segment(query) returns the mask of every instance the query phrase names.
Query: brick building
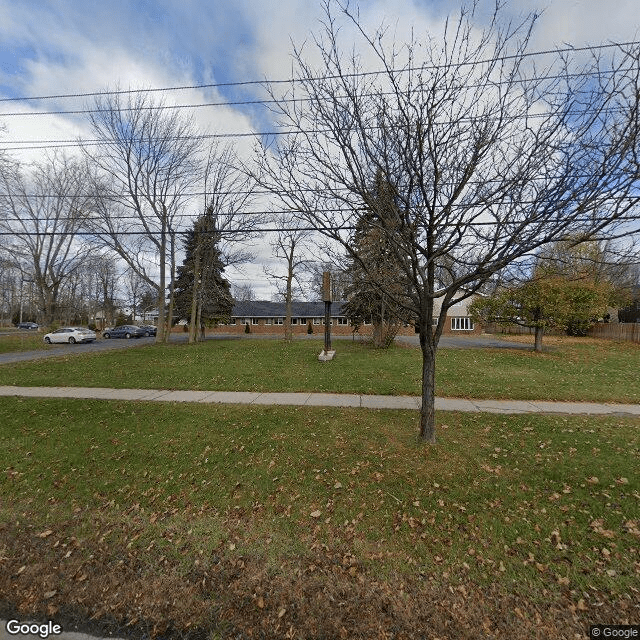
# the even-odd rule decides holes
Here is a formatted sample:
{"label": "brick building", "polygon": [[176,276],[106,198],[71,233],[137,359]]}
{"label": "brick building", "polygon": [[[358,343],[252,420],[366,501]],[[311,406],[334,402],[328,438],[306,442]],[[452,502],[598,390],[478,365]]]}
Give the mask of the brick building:
{"label": "brick building", "polygon": [[[284,332],[285,304],[281,302],[261,301],[244,301],[235,303],[230,323],[218,325],[214,331],[222,333],[245,333],[247,324],[252,334],[275,334]],[[292,302],[292,331],[298,334],[307,334],[309,325],[314,333],[324,333],[325,306],[323,302]],[[461,334],[480,333],[481,327],[476,323],[474,324],[468,313],[470,299],[450,308],[443,334]],[[351,335],[354,329],[342,312],[343,302],[332,302],[331,307],[332,335]],[[402,335],[412,335],[416,333],[413,324],[407,324],[398,331]],[[372,333],[372,324],[364,322],[357,333],[365,335]]]}

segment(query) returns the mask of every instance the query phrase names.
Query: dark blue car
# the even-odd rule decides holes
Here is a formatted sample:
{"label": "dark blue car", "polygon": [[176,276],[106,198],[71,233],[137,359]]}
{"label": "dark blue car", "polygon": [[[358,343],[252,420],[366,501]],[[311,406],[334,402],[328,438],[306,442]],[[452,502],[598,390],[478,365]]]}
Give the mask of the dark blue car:
{"label": "dark blue car", "polygon": [[145,335],[145,331],[136,325],[123,325],[110,329],[103,330],[103,338],[127,338],[125,339],[144,337]]}

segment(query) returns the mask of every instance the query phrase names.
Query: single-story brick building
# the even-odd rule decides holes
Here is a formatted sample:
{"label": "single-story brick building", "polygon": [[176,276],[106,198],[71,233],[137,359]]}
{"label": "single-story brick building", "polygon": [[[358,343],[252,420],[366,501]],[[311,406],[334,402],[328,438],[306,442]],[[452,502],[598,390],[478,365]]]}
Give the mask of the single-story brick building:
{"label": "single-story brick building", "polygon": [[[260,301],[242,301],[235,303],[230,323],[219,325],[215,330],[222,333],[244,333],[248,324],[251,333],[260,334],[283,333],[286,311],[284,302]],[[314,333],[324,333],[325,304],[321,302],[292,302],[292,329],[294,333],[302,334],[307,332],[310,325]],[[471,319],[468,313],[469,298],[449,310],[443,333],[448,334],[461,334],[480,333],[481,327]],[[352,335],[353,327],[341,310],[345,302],[332,302],[331,307],[331,315],[332,335]],[[400,335],[415,335],[415,327],[408,323],[399,330]],[[372,324],[364,322],[357,333],[366,335],[372,333]]]}

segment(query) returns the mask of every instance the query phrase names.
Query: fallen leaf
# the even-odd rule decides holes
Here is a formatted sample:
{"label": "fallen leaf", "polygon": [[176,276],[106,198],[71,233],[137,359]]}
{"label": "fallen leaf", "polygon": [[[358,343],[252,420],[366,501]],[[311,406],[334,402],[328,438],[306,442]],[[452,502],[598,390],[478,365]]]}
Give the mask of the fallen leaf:
{"label": "fallen leaf", "polygon": [[36,537],[45,538],[51,535],[54,532],[51,530],[47,530],[43,532],[36,535],[38,536]]}
{"label": "fallen leaf", "polygon": [[57,591],[55,590],[51,590],[53,591],[48,591],[43,594],[44,599],[49,599],[53,597],[57,594]]}
{"label": "fallen leaf", "polygon": [[318,510],[311,512],[310,515],[313,518],[319,518],[322,514],[323,513],[319,510]]}

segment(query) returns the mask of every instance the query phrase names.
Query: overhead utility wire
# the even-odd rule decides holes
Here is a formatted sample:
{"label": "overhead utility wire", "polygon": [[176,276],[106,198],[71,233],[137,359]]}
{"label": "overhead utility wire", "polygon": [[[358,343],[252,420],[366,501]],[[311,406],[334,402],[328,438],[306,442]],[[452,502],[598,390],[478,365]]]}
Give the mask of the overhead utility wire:
{"label": "overhead utility wire", "polygon": [[[277,104],[283,103],[292,104],[307,102],[312,99],[306,97],[296,98],[282,98],[259,99],[180,104],[170,105],[164,104],[133,107],[122,107],[119,111],[149,111],[169,109],[185,109],[209,107],[247,106]],[[532,82],[537,82],[582,77],[586,78],[595,75],[611,75],[635,70],[635,66],[622,69],[611,69],[594,72],[569,73],[535,77],[531,78],[519,78],[495,82],[490,85],[496,87],[506,84],[526,84]],[[0,113],[2,117],[61,115],[83,115],[101,112],[100,108],[84,108],[85,109],[37,111],[28,111]],[[383,96],[396,95],[392,90],[385,92],[365,93],[360,97]],[[485,85],[483,83],[467,85],[467,89],[477,88]],[[349,98],[346,96],[338,96],[338,99]],[[589,93],[583,90],[577,93]]]}
{"label": "overhead utility wire", "polygon": [[[56,99],[96,97],[100,96],[187,90],[210,88],[276,84],[293,84],[297,82],[335,79],[386,74],[387,70],[335,75],[313,76],[302,79],[271,79],[233,82],[209,83],[169,87],[138,89],[103,91],[69,94],[63,94],[1,98],[0,102],[26,101]],[[507,55],[478,61],[462,62],[457,66],[464,66],[477,65],[523,58],[562,53],[589,51],[594,51],[611,48],[619,48],[639,45],[640,41],[630,41],[622,43],[611,43],[579,47],[568,46],[566,47]],[[433,70],[445,68],[451,65],[443,64],[409,68],[390,71],[397,72],[410,72],[420,70]]]}
{"label": "overhead utility wire", "polygon": [[[79,225],[100,223],[102,218],[63,217],[49,219],[45,218],[4,218],[1,222],[20,222],[26,225],[51,222],[57,224],[68,222],[75,222]],[[520,219],[511,221],[503,221],[489,220],[485,221],[449,222],[438,224],[437,228],[471,228],[476,227],[521,225],[524,221]],[[640,220],[640,214],[625,216],[612,221],[610,217],[588,216],[571,220],[571,222],[579,224],[587,222],[591,223],[608,222],[620,224]],[[535,226],[543,223],[547,224],[551,223],[556,224],[568,221],[565,217],[545,218],[543,213],[536,218],[527,222],[525,226]],[[259,215],[264,216],[270,214],[292,214],[291,210],[281,210],[279,211],[253,211],[243,212],[242,216]],[[352,209],[324,209],[329,213],[342,213],[350,215],[353,213],[366,210],[366,206]],[[120,221],[133,220],[140,221],[140,216],[111,216],[108,221]],[[201,214],[183,214],[180,218],[187,219],[200,218]],[[228,233],[240,233],[241,231],[234,229],[224,231]],[[470,205],[459,204],[458,208],[471,208]],[[13,231],[12,235],[21,235],[23,231]],[[94,232],[102,234],[108,233],[103,230]],[[629,197],[625,199],[631,203],[634,199]],[[76,232],[67,231],[68,234],[72,235]],[[252,228],[260,232],[261,228]],[[521,204],[535,204],[525,202]],[[315,226],[312,230],[319,230]]]}
{"label": "overhead utility wire", "polygon": [[[215,190],[186,192],[180,195],[185,198],[216,196],[252,196],[275,195],[272,190],[265,189],[246,190]],[[301,187],[288,189],[286,193],[313,193],[327,197],[334,197],[335,193],[344,192],[351,193],[352,189],[346,186],[336,186],[331,188],[311,187]],[[68,198],[66,193],[22,193],[16,197],[23,198],[48,199],[53,198]],[[79,199],[108,200],[114,199],[113,195],[98,193],[81,193],[71,197]],[[469,180],[465,184],[469,186],[499,184],[504,180],[496,179]],[[593,178],[593,173],[577,173],[564,176],[566,179],[579,180]],[[447,187],[458,186],[458,182],[448,180],[440,182],[440,187]],[[528,184],[547,180],[546,175],[528,180]],[[0,199],[4,196],[0,195]]]}
{"label": "overhead utility wire", "polygon": [[[316,135],[328,133],[332,133],[331,129],[287,129],[280,131],[238,132],[211,134],[200,134],[192,136],[168,136],[164,139],[168,141],[179,140],[200,140],[254,137],[297,135]],[[68,140],[54,141],[42,141],[34,140],[33,144],[29,141],[4,141],[4,144],[25,144],[30,146],[22,146],[12,147],[0,146],[0,151],[37,150],[75,148],[86,146],[117,146],[117,142],[110,140],[90,139]],[[627,112],[624,107],[610,107],[602,110],[592,109],[570,111],[560,114],[564,117],[586,115],[600,113],[606,113]],[[513,120],[546,118],[555,112],[542,112],[540,113],[527,113],[514,116]],[[473,122],[477,119],[471,116],[454,120],[446,121],[437,124],[441,126],[468,121]],[[369,131],[384,129],[382,125],[365,127]],[[396,126],[401,129],[404,125],[400,123]],[[132,142],[142,142],[142,140],[135,140]]]}

